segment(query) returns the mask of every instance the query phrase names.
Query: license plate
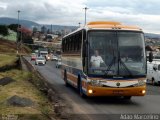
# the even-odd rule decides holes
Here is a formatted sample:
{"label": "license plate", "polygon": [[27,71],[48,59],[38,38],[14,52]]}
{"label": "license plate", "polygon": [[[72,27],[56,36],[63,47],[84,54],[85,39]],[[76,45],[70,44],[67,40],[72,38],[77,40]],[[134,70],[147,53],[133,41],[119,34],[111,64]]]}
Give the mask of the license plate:
{"label": "license plate", "polygon": [[113,91],[113,94],[123,94],[125,92],[122,90],[117,90]]}

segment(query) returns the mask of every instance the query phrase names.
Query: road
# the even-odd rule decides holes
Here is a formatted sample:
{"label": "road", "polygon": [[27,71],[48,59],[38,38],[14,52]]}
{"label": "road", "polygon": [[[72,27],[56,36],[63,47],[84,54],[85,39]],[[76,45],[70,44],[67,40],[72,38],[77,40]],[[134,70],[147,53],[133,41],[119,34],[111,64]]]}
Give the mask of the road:
{"label": "road", "polygon": [[[85,99],[80,97],[74,88],[70,87],[66,87],[63,80],[62,81],[60,70],[55,67],[55,62],[53,61],[48,61],[46,65],[44,66],[35,66],[33,60],[31,63],[30,58],[26,57],[27,60],[36,67],[37,70],[45,77],[47,81],[51,83],[53,86],[58,92],[67,102],[71,104],[73,110],[72,114],[76,114],[87,115],[89,120],[90,119],[98,120],[103,119],[107,119],[105,115],[111,115],[114,117],[115,113],[116,115],[127,114],[151,114],[151,113],[160,115],[160,91],[160,86],[157,86],[147,85],[147,95],[143,97],[134,97],[129,101],[118,98],[102,97],[89,98]],[[111,120],[113,118],[107,118]],[[160,118],[160,116],[159,115],[159,120]]]}

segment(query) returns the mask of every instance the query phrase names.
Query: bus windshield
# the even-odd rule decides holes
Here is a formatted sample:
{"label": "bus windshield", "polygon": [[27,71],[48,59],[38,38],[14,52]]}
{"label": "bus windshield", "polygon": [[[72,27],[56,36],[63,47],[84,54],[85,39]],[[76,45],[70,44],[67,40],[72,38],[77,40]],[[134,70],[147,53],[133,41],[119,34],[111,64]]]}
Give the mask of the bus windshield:
{"label": "bus windshield", "polygon": [[118,76],[122,77],[129,76],[145,76],[146,74],[146,60],[144,46],[144,37],[142,32],[128,31],[91,31],[88,33],[89,51],[89,57],[88,63],[89,61],[88,73],[94,75],[102,75],[114,77]]}

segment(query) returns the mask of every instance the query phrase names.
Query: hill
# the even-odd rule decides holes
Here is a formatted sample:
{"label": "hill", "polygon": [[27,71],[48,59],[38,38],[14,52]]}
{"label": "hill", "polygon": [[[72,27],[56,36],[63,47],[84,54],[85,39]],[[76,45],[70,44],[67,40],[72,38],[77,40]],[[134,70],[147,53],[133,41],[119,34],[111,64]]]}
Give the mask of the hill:
{"label": "hill", "polygon": [[[35,26],[40,30],[42,26],[44,26],[48,29],[51,29],[51,25],[47,24],[40,24],[32,21],[26,20],[20,20],[20,24],[21,24],[26,27],[30,29],[34,28],[32,27]],[[52,28],[52,30],[55,31],[61,31],[65,29],[70,30],[68,31],[72,31],[78,28],[77,26],[70,26],[58,25],[54,25],[53,23]],[[3,24],[7,25],[12,24],[17,24],[17,19],[13,18],[4,17],[0,17],[0,24]],[[158,38],[158,39],[160,38],[160,34],[149,33],[145,33],[145,37],[150,39],[154,38]]]}
{"label": "hill", "polygon": [[156,39],[160,39],[160,34],[149,33],[145,33],[145,37],[150,39],[154,39],[152,38]]}
{"label": "hill", "polygon": [[[32,21],[26,20],[20,20],[20,25],[21,23],[23,27],[24,26],[30,29],[34,28],[32,27],[34,26],[38,27],[39,31],[41,27],[44,26],[48,29],[50,29],[51,27],[51,25],[47,24],[40,24]],[[17,22],[18,20],[14,18],[2,17],[0,17],[0,24],[5,24],[6,25],[13,24],[17,24]],[[58,25],[52,25],[52,29],[54,31],[60,31],[66,29],[70,29],[72,31],[76,29],[78,27],[74,26],[70,26]]]}
{"label": "hill", "polygon": [[[1,17],[0,20],[0,24],[10,25],[11,24],[17,24],[17,19],[13,18]],[[39,26],[39,24],[35,22],[27,20],[20,20],[20,24],[21,24],[26,27],[28,28],[32,28],[32,26]]]}

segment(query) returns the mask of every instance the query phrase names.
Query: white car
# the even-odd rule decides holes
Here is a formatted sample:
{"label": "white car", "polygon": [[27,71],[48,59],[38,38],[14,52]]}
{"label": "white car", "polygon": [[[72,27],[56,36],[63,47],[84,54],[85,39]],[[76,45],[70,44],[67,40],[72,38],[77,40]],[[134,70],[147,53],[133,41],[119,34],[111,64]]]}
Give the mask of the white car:
{"label": "white car", "polygon": [[52,56],[51,54],[47,54],[45,57],[47,61],[51,60]]}
{"label": "white car", "polygon": [[61,60],[58,60],[56,63],[56,68],[60,68],[62,64]]}
{"label": "white car", "polygon": [[154,84],[152,85],[159,84],[160,84],[160,62],[154,61],[151,63],[148,62],[147,65],[147,78],[148,82]]}
{"label": "white car", "polygon": [[58,57],[54,55],[52,55],[52,60],[57,61],[58,59]]}
{"label": "white car", "polygon": [[40,64],[45,65],[46,63],[46,59],[43,57],[37,57],[35,63],[35,65],[39,65]]}

